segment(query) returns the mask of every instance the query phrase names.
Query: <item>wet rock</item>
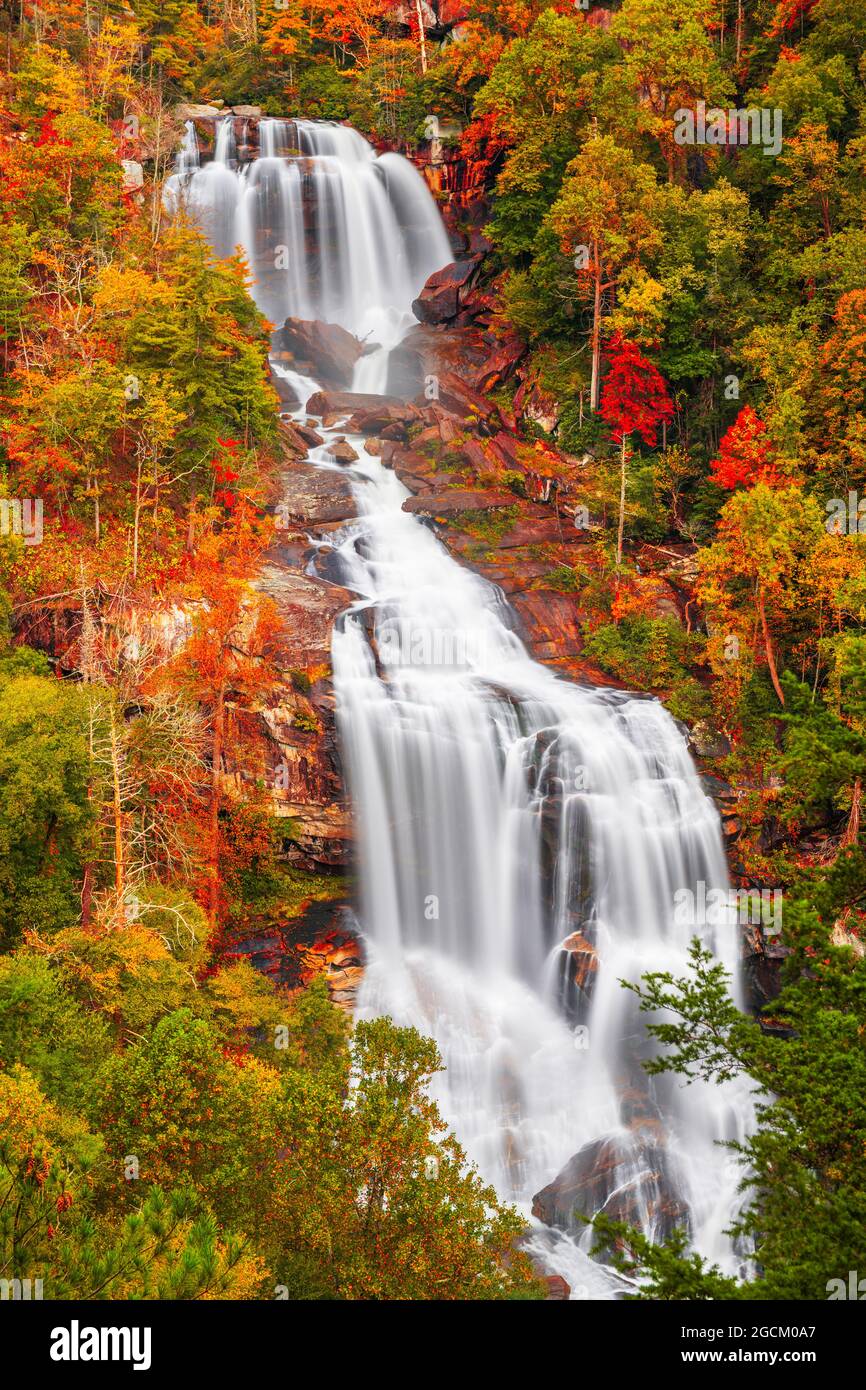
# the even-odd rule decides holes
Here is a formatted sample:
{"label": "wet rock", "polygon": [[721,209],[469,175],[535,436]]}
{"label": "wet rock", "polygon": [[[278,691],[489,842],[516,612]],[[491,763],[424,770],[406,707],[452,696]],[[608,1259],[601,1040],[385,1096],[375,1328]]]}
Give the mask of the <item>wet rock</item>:
{"label": "wet rock", "polygon": [[496,405],[471,387],[453,372],[444,372],[438,379],[439,403],[442,408],[459,417],[465,422],[472,423],[485,429],[488,434],[498,434],[505,421]]}
{"label": "wet rock", "polygon": [[283,416],[280,421],[279,430],[281,443],[285,452],[290,455],[294,455],[299,459],[305,459],[309,451],[308,431],[302,432],[289,416]]}
{"label": "wet rock", "polygon": [[780,938],[766,937],[759,926],[749,925],[743,929],[742,944],[742,959],[743,983],[747,1007],[751,1013],[758,1015],[779,996],[782,986],[782,968],[785,960],[790,954],[790,949],[783,944]]}
{"label": "wet rock", "polygon": [[551,590],[535,589],[514,596],[512,601],[534,656],[541,661],[569,659],[579,656],[583,649],[583,635],[581,629],[583,614],[574,596]]}
{"label": "wet rock", "polygon": [[307,402],[307,412],[313,416],[339,418],[359,412],[365,412],[376,418],[381,418],[379,412],[393,407],[401,412],[408,410],[406,403],[395,397],[381,397],[371,394],[342,391],[323,390],[315,393]]}
{"label": "wet rock", "polygon": [[354,917],[344,900],[310,901],[297,919],[275,923],[266,921],[232,943],[231,949],[225,952],[226,958],[244,958],[279,986],[292,990],[304,987],[317,978],[324,978],[332,1002],[348,1012],[353,1012],[358,986],[363,976],[363,946],[354,928]]}
{"label": "wet rock", "polygon": [[699,720],[694,725],[689,734],[689,745],[691,749],[698,757],[713,760],[727,756],[731,751],[731,744],[725,735],[713,727],[708,720]]}
{"label": "wet rock", "polygon": [[563,942],[562,949],[569,954],[573,962],[572,979],[577,988],[585,994],[589,995],[595,982],[600,963],[597,951],[584,935],[576,931]]}
{"label": "wet rock", "polygon": [[461,307],[461,297],[476,275],[481,262],[480,256],[451,263],[429,277],[417,299],[412,303],[412,309],[419,321],[430,325],[448,322],[456,317]]}
{"label": "wet rock", "polygon": [[489,490],[480,491],[454,489],[448,491],[408,498],[403,504],[403,510],[418,515],[436,517],[454,516],[466,511],[490,511],[512,505],[514,500],[511,494]]}
{"label": "wet rock", "polygon": [[569,1301],[572,1289],[561,1275],[548,1275],[543,1279],[547,1287],[547,1292],[545,1301]]}
{"label": "wet rock", "polygon": [[585,1228],[577,1213],[591,1217],[602,1211],[611,1219],[649,1228],[652,1240],[657,1244],[669,1238],[675,1229],[688,1223],[688,1211],[678,1194],[671,1175],[668,1157],[651,1125],[643,1134],[599,1140],[584,1146],[566,1165],[552,1182],[533,1197],[532,1214],[547,1224],[572,1233]]}
{"label": "wet rock", "polygon": [[280,499],[276,508],[278,527],[283,530],[299,527],[307,528],[325,523],[346,521],[358,514],[350,480],[335,471],[323,470],[310,463],[298,462],[282,473]]}
{"label": "wet rock", "polygon": [[515,335],[510,335],[499,344],[489,355],[482,369],[476,376],[475,385],[481,391],[492,390],[510,378],[528,350],[526,343]]}
{"label": "wet rock", "polygon": [[411,403],[390,404],[383,398],[381,404],[373,408],[357,410],[346,424],[352,432],[363,434],[378,434],[381,439],[400,442],[406,439],[409,428],[417,425],[420,418],[420,410]]}
{"label": "wet rock", "polygon": [[351,385],[356,363],[366,350],[359,340],[338,324],[289,318],[273,337],[274,348],[279,357],[289,353],[292,358],[311,367],[313,374],[327,385],[342,387]]}
{"label": "wet rock", "polygon": [[329,453],[334,460],[342,464],[347,465],[357,461],[359,456],[353,447],[344,437],[335,441],[329,445]]}
{"label": "wet rock", "polygon": [[296,433],[310,448],[314,448],[322,446],[325,442],[323,436],[314,428],[308,425],[304,425],[294,422],[294,429]]}

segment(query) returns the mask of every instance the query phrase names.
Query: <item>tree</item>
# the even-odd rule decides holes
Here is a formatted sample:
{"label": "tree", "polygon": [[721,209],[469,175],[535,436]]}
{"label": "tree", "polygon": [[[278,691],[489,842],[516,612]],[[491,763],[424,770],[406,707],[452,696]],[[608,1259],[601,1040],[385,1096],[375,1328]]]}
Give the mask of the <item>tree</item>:
{"label": "tree", "polygon": [[0,680],[0,781],[4,792],[0,806],[0,915],[3,939],[10,945],[26,926],[53,929],[76,920],[81,906],[78,900],[83,861],[90,855],[95,813],[88,797],[87,711],[85,694],[44,675],[22,674]]}
{"label": "tree", "polygon": [[774,213],[774,219],[788,240],[795,228],[801,242],[813,241],[815,220],[825,241],[831,237],[840,191],[838,143],[828,137],[826,126],[804,122],[793,137],[785,141],[773,183],[785,190]]}
{"label": "tree", "polygon": [[633,269],[643,258],[661,246],[659,227],[653,210],[656,205],[656,178],[652,168],[635,160],[630,152],[617,146],[609,137],[594,135],[585,141],[580,155],[569,165],[560,193],[550,212],[550,221],[565,253],[576,258],[577,278],[591,287],[592,311],[590,408],[596,412],[599,402],[603,304],[605,296],[615,290],[618,277],[627,264]]}
{"label": "tree", "polygon": [[[748,491],[736,491],[721,511],[715,542],[701,554],[697,594],[713,624],[717,639],[709,644],[711,660],[730,676],[730,665],[718,649],[718,639],[733,632],[742,634],[742,645],[750,650],[760,641],[778,702],[784,707],[785,699],[778,675],[777,644],[783,625],[795,615],[807,623],[816,597],[809,581],[809,559],[815,547],[827,537],[819,505],[797,487],[773,488],[760,481]],[[752,620],[757,611],[758,631]]]}
{"label": "tree", "polygon": [[222,768],[227,700],[232,693],[253,701],[272,690],[276,675],[282,627],[273,602],[253,592],[249,581],[271,534],[251,504],[243,500],[233,507],[225,521],[213,527],[200,541],[194,558],[192,592],[195,605],[191,636],[172,663],[157,675],[157,682],[175,681],[201,705],[209,734],[210,750],[210,787],[206,849],[208,881],[207,900],[212,927],[217,925],[220,905],[220,810],[222,803]]}
{"label": "tree", "polygon": [[648,1030],[668,1051],[644,1066],[650,1072],[721,1081],[741,1073],[753,1078],[759,1099],[757,1129],[743,1144],[731,1146],[742,1166],[744,1205],[731,1231],[754,1260],[754,1273],[742,1281],[728,1277],[696,1255],[686,1255],[686,1233],[656,1249],[638,1233],[604,1219],[595,1221],[604,1246],[615,1240],[614,1262],[640,1280],[640,1297],[659,1299],[825,1300],[863,1263],[866,1214],[866,1024],[863,1007],[866,959],[858,944],[833,945],[824,914],[833,922],[840,896],[862,897],[866,883],[862,850],[847,853],[826,885],[813,884],[808,898],[785,902],[785,940],[790,950],[782,995],[772,1005],[775,1029],[771,1034],[735,1008],[725,971],[696,940],[692,945],[689,975],[653,972],[632,988],[649,1018]]}
{"label": "tree", "polygon": [[622,72],[631,89],[634,115],[639,127],[657,141],[667,168],[669,183],[674,181],[679,153],[674,137],[675,113],[704,99],[710,104],[726,102],[731,86],[721,67],[705,26],[712,12],[709,5],[694,6],[693,0],[625,0],[611,24],[611,33],[622,42],[624,49]]}
{"label": "tree", "polygon": [[307,1073],[287,1073],[279,1115],[285,1158],[271,1169],[275,1206],[269,1217],[272,1238],[278,1240],[277,1271],[295,1295],[352,1299],[479,1299],[538,1296],[527,1258],[515,1247],[523,1223],[481,1180],[445,1126],[426,1088],[441,1063],[434,1043],[408,1028],[396,1028],[388,1018],[358,1024],[350,1049],[351,1083],[347,1091],[348,1071],[316,1080]]}
{"label": "tree", "polygon": [[[557,194],[566,168],[588,126],[597,71],[616,61],[617,47],[607,34],[587,22],[583,14],[558,14],[553,8],[544,8],[527,35],[514,39],[507,47],[474,102],[474,121],[465,134],[465,148],[470,158],[478,158],[472,137],[480,136],[491,158],[506,154],[496,181],[496,196],[492,206],[491,236],[511,262],[531,251],[540,227]],[[484,37],[488,53],[489,34]],[[462,42],[453,48],[463,50]]]}
{"label": "tree", "polygon": [[625,518],[627,442],[632,432],[637,432],[648,446],[655,443],[658,426],[673,418],[673,405],[663,378],[651,362],[643,356],[637,345],[615,334],[608,346],[609,369],[605,377],[600,413],[612,429],[612,438],[621,448],[619,512],[616,559],[617,569],[621,566]]}
{"label": "tree", "polygon": [[735,421],[721,440],[719,455],[711,461],[711,473],[714,481],[728,491],[742,486],[749,487],[761,481],[769,486],[779,485],[781,479],[774,466],[774,449],[767,435],[767,428],[751,406],[744,406]]}
{"label": "tree", "polygon": [[46,1099],[27,1069],[18,1065],[0,1074],[0,1182],[5,1199],[0,1209],[0,1278],[43,1281],[43,1296],[53,1299],[247,1297],[261,1285],[265,1266],[249,1255],[243,1242],[218,1232],[215,1221],[192,1192],[177,1189],[167,1195],[155,1187],[124,1216],[106,1215],[95,1198],[94,1184],[104,1163],[101,1140],[76,1118],[68,1116]]}

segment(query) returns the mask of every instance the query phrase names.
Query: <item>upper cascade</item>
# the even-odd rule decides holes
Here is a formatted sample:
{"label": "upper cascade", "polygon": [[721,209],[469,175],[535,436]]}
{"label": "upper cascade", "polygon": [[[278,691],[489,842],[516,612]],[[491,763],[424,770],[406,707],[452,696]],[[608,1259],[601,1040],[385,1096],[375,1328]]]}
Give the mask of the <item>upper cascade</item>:
{"label": "upper cascade", "polygon": [[405,157],[391,152],[379,155],[357,130],[334,123],[263,118],[258,124],[259,157],[240,163],[234,119],[226,116],[217,127],[214,156],[211,162],[201,163],[191,120],[172,177],[167,181],[166,200],[171,211],[183,205],[219,255],[228,256],[241,247],[253,276],[252,294],[265,316],[277,326],[288,317],[336,322],[366,342],[388,348],[397,343],[413,320],[408,307],[430,275],[453,259],[448,237],[433,199],[421,175]]}

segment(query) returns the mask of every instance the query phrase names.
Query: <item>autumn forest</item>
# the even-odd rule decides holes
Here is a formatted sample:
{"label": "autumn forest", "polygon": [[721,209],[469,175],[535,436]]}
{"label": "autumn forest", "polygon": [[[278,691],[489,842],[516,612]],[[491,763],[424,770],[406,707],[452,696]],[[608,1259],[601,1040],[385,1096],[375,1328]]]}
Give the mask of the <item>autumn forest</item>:
{"label": "autumn forest", "polygon": [[822,1301],[853,1297],[866,1266],[866,0],[1,0],[0,36],[0,1287],[3,1299],[184,1300]]}

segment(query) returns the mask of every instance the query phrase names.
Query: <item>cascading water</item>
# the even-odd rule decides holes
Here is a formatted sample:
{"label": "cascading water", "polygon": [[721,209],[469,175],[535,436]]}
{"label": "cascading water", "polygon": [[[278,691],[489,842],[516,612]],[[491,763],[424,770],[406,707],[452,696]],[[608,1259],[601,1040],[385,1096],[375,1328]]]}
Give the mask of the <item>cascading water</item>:
{"label": "cascading water", "polygon": [[[265,316],[276,325],[290,317],[338,322],[362,340],[387,348],[394,346],[413,322],[410,304],[429,275],[451,259],[448,239],[424,181],[409,162],[391,152],[378,156],[358,132],[343,126],[304,121],[262,120],[259,124],[259,158],[239,165],[233,118],[227,117],[217,126],[214,159],[200,168],[179,168],[169,182],[168,195],[173,207],[182,200],[220,255],[228,256],[240,245],[252,272],[255,298]],[[376,389],[376,368],[367,357],[362,365],[362,389]]]}
{"label": "cascading water", "polygon": [[[702,790],[679,728],[657,701],[569,684],[528,657],[500,591],[459,566],[424,525],[401,509],[408,490],[351,435],[359,460],[351,469],[359,516],[334,539],[343,582],[360,596],[333,634],[333,669],[347,778],[357,814],[362,919],[370,955],[358,1005],[361,1016],[387,1014],[436,1038],[446,1066],[433,1086],[444,1115],[485,1177],[528,1212],[533,1196],[573,1160],[576,1203],[589,1211],[625,1212],[654,1239],[685,1223],[696,1248],[731,1271],[741,1262],[723,1233],[736,1209],[739,1168],[717,1141],[743,1138],[752,1121],[749,1087],[647,1079],[639,1063],[651,1053],[635,997],[618,983],[654,969],[685,973],[690,938],[698,933],[736,974],[737,932],[680,922],[674,908],[678,889],[725,889],[728,881],[717,813]],[[237,170],[229,120],[219,130],[215,162],[178,172],[177,187],[223,254],[242,244],[256,276],[254,294],[266,315],[328,318],[383,348],[358,362],[354,389],[383,390],[389,349],[412,321],[408,307],[428,274],[451,258],[435,206],[416,172],[397,155],[376,157],[356,131],[306,122],[261,122],[259,161]],[[555,1230],[533,1218],[529,1247],[585,1297],[611,1297],[617,1281],[585,1253],[591,1241],[579,1229]],[[317,384],[280,366],[302,404]],[[309,456],[322,468],[336,468],[327,443]],[[276,247],[288,248],[287,262],[274,274]]]}

